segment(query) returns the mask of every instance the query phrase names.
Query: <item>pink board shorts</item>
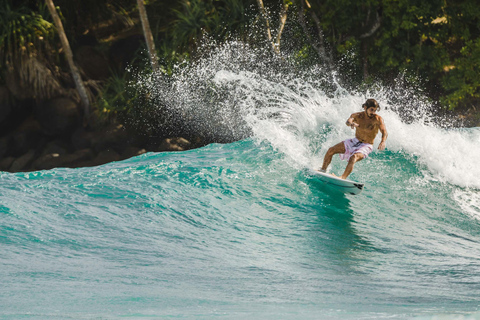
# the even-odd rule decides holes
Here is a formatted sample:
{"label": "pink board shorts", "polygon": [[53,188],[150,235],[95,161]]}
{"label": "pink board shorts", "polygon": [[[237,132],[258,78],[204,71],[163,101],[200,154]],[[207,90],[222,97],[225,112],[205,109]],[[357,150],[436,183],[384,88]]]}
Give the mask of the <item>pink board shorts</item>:
{"label": "pink board shorts", "polygon": [[353,139],[348,139],[344,141],[343,140],[346,151],[344,154],[340,154],[340,158],[343,160],[348,160],[352,155],[356,153],[360,153],[364,155],[364,158],[367,158],[369,154],[373,151],[373,146],[372,144],[360,142],[357,138],[351,138]]}

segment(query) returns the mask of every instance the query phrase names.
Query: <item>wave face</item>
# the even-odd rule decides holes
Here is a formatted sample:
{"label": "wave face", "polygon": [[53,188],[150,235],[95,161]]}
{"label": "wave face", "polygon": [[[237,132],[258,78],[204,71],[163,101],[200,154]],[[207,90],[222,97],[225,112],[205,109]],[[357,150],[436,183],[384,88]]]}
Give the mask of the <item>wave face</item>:
{"label": "wave face", "polygon": [[[0,173],[0,317],[7,319],[28,318],[127,318],[172,317],[191,319],[225,318],[230,319],[366,319],[411,318],[431,319],[440,314],[443,319],[457,319],[459,314],[476,319],[480,294],[480,168],[476,164],[480,155],[480,129],[452,129],[436,126],[427,112],[392,103],[392,91],[383,89],[362,94],[346,92],[331,79],[314,80],[321,69],[300,73],[286,70],[266,72],[258,65],[247,69],[235,57],[235,50],[228,46],[179,73],[170,85],[154,84],[154,88],[171,100],[171,106],[195,116],[203,129],[243,140],[226,144],[212,144],[199,149],[175,153],[152,153],[94,168],[62,169],[25,173]],[[390,135],[385,152],[375,150],[369,158],[357,164],[351,178],[367,183],[362,195],[349,196],[335,192],[305,173],[305,167],[319,167],[328,147],[351,136],[353,132],[343,124],[351,113],[359,111],[364,99],[374,96],[383,108],[379,113],[384,118]],[[334,158],[332,170],[340,174],[346,163]],[[219,94],[212,100],[200,96],[213,88]],[[323,91],[320,84],[328,80],[335,90]],[[404,121],[406,115],[415,121]]]}

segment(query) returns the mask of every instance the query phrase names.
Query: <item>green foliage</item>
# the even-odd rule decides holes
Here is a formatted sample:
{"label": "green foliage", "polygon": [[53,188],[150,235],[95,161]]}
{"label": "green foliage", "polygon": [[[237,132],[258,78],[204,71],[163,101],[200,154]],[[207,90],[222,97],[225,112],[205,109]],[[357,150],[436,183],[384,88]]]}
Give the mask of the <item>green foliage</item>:
{"label": "green foliage", "polygon": [[34,12],[25,6],[14,8],[6,1],[0,3],[0,63],[4,66],[7,64],[12,64],[14,59],[27,56],[38,51],[43,50],[48,40],[52,39],[55,30],[53,24],[45,19],[40,12],[45,12],[43,4],[39,5],[39,12]]}
{"label": "green foliage", "polygon": [[128,26],[134,25],[129,13],[136,9],[136,0],[83,0],[79,1],[67,0],[54,0],[55,4],[60,10],[64,21],[64,27],[68,38],[74,41],[77,37],[87,33],[105,21],[112,20],[116,21],[119,25]]}
{"label": "green foliage", "polygon": [[[480,66],[476,42],[470,39],[477,39],[480,34],[480,10],[474,1],[468,0],[446,2],[442,0],[430,1],[397,1],[389,0],[384,2],[384,16],[382,29],[375,41],[375,48],[369,52],[369,62],[372,70],[377,74],[397,73],[401,70],[407,70],[423,78],[431,96],[441,96],[440,100],[451,109],[472,102],[474,98],[478,98],[478,73]],[[439,91],[443,87],[444,91]],[[449,72],[444,72],[453,69]]]}
{"label": "green foliage", "polygon": [[473,0],[457,0],[453,1],[448,1],[448,5],[444,6],[444,12],[449,28],[449,37],[454,37],[463,41],[474,40],[480,36],[480,7],[477,1]]}
{"label": "green foliage", "polygon": [[122,74],[112,73],[113,75],[105,81],[94,105],[95,113],[101,122],[107,122],[115,119],[119,114],[127,112],[130,108],[135,97],[131,95],[131,90],[129,90],[129,74],[127,73]]}
{"label": "green foliage", "polygon": [[211,1],[192,0],[194,1],[184,1],[184,10],[175,10],[177,18],[173,25],[173,29],[174,39],[176,40],[178,47],[187,46],[201,36],[202,31],[211,32],[211,27],[214,27],[219,20],[218,13],[213,6]]}
{"label": "green foliage", "polygon": [[166,75],[172,76],[174,71],[175,66],[189,59],[189,55],[188,52],[183,52],[175,50],[175,47],[164,41],[158,49],[160,59],[159,63],[161,72]]}
{"label": "green foliage", "polygon": [[434,74],[442,70],[443,66],[446,62],[446,53],[444,47],[438,42],[439,32],[442,32],[441,26],[432,23],[441,13],[443,1],[433,1],[429,2],[421,1],[395,1],[389,0],[384,2],[383,11],[383,28],[375,40],[375,46],[369,50],[370,65],[374,67],[373,71],[381,73],[396,71],[404,69],[408,69],[418,73],[420,76]]}
{"label": "green foliage", "polygon": [[183,9],[174,9],[175,17],[170,30],[170,36],[174,39],[173,43],[177,48],[190,50],[194,48],[197,41],[207,34],[217,40],[222,40],[233,32],[243,29],[248,18],[245,9],[243,1],[239,0],[182,0]]}
{"label": "green foliage", "polygon": [[[311,14],[315,13],[322,29],[327,50],[331,50],[334,63],[352,86],[357,86],[370,79],[390,81],[403,72],[423,80],[432,97],[439,99],[451,109],[480,103],[480,30],[480,8],[476,0],[364,0],[308,0],[308,4],[304,2],[304,14],[311,36],[318,38],[317,24]],[[252,46],[265,45],[254,36],[262,32],[253,29],[262,25],[258,21],[259,12],[256,0],[147,0],[146,6],[164,75],[171,75],[178,64],[196,54],[198,45],[204,36],[220,42],[233,36],[249,41]],[[49,69],[54,71],[52,61],[59,64],[62,59],[51,59],[57,52],[50,49],[48,44],[56,33],[42,0],[2,0],[0,4],[0,70],[12,64],[14,59],[40,53],[49,56]],[[119,31],[123,26],[132,25],[138,18],[136,0],[54,0],[60,9],[69,38],[74,46],[76,38],[103,25],[102,34],[110,35],[110,28]],[[287,24],[281,46],[296,62],[306,64],[313,61],[318,54],[303,35],[304,29],[299,27],[298,11],[301,7],[300,0],[263,0],[269,10],[272,28],[277,27],[279,9],[282,3],[289,3]],[[121,113],[131,102],[124,92],[128,80],[122,75],[115,75],[106,82],[97,105],[99,111],[103,116]],[[130,64],[141,69],[143,64],[137,54],[136,60]],[[381,26],[369,35],[377,20],[378,16]],[[0,71],[0,80],[5,77]]]}
{"label": "green foliage", "polygon": [[449,107],[449,109],[453,109],[457,107],[469,107],[469,104],[479,103],[480,99],[480,39],[476,39],[475,41],[472,40],[467,42],[465,46],[461,50],[461,56],[455,60],[453,69],[449,71],[443,79],[442,83],[448,94],[442,98],[442,103]]}
{"label": "green foliage", "polygon": [[[310,0],[312,8],[320,19],[322,28],[328,41],[332,46],[338,66],[351,71],[348,75],[350,79],[357,78],[357,85],[366,80],[364,71],[368,69],[368,74],[378,79],[389,81],[396,78],[398,74],[404,72],[422,80],[430,96],[439,99],[451,108],[480,103],[478,74],[480,70],[479,51],[477,42],[480,37],[480,8],[476,0],[456,0],[452,1],[436,0],[429,1],[417,0],[375,0],[359,2],[352,0]],[[373,29],[375,13],[380,17],[380,27],[372,34],[368,34],[368,30]]]}

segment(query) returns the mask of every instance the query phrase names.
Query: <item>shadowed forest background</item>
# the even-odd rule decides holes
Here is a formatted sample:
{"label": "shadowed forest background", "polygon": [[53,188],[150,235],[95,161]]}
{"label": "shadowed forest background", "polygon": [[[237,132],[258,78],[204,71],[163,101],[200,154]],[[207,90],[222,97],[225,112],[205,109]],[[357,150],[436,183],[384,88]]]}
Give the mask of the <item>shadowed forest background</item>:
{"label": "shadowed forest background", "polygon": [[319,64],[347,89],[356,90],[378,84],[391,85],[400,78],[405,79],[441,113],[449,113],[450,118],[465,126],[480,126],[480,8],[475,0],[454,1],[392,0],[355,1],[349,0],[180,0],[176,1],[156,0],[46,0],[0,0],[0,171],[26,171],[65,167],[90,166],[123,159],[149,151],[165,151],[184,150],[215,142],[229,142],[225,139],[194,131],[173,112],[166,112],[158,100],[153,101],[148,88],[130,85],[141,75],[149,74],[165,84],[185,62],[194,62],[214,48],[228,41],[236,41],[260,50],[268,63],[281,68],[282,64],[293,65],[300,69]]}

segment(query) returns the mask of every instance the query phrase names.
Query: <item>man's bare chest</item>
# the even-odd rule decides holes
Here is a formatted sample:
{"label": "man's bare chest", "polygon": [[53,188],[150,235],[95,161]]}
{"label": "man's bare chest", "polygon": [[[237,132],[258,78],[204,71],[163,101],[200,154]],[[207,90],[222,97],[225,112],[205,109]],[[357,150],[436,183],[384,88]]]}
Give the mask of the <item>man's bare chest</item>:
{"label": "man's bare chest", "polygon": [[378,124],[376,120],[364,119],[359,119],[358,124],[359,122],[359,127],[362,129],[370,131],[371,130],[375,130],[378,126]]}

